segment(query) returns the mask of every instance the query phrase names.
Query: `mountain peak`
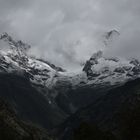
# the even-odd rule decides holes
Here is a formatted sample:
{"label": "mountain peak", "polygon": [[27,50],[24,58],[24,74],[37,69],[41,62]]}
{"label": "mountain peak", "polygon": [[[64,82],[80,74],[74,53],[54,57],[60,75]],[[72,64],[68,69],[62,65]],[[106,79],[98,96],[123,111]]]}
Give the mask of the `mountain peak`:
{"label": "mountain peak", "polygon": [[1,34],[0,39],[1,40],[2,40],[8,43],[9,44],[11,49],[19,50],[23,51],[26,51],[32,47],[26,43],[22,42],[24,41],[18,40],[18,41],[13,39],[8,33],[5,32]]}
{"label": "mountain peak", "polygon": [[110,31],[105,33],[104,36],[104,41],[103,41],[105,45],[106,46],[110,46],[110,43],[114,41],[115,39],[116,41],[116,37],[117,39],[120,34],[117,30],[112,30]]}
{"label": "mountain peak", "polygon": [[109,38],[114,36],[117,35],[117,36],[121,34],[116,30],[112,30],[106,33],[106,39],[110,39]]}
{"label": "mountain peak", "polygon": [[2,33],[0,39],[2,39],[6,37],[7,38],[9,36],[7,32],[3,32],[5,33]]}
{"label": "mountain peak", "polygon": [[12,38],[8,33],[5,32],[0,35],[0,40],[4,40],[4,41],[9,43],[10,44],[15,44],[15,42]]}

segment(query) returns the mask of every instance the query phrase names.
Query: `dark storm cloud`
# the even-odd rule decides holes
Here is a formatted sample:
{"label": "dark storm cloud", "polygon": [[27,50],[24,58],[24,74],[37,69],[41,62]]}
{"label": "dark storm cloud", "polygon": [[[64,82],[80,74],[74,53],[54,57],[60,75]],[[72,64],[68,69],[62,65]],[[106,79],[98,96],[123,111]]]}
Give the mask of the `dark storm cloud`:
{"label": "dark storm cloud", "polygon": [[[139,38],[140,34],[140,1],[138,0],[0,0],[0,32],[7,31],[15,37],[23,40],[29,43],[33,46],[31,53],[47,59],[55,63],[69,68],[74,69],[82,63],[87,59],[95,52],[103,48],[107,56],[108,55],[118,55],[124,57],[139,57],[140,47],[139,48],[140,40]],[[115,44],[110,48],[105,49],[102,43],[102,39],[101,37],[104,32],[108,31],[114,29],[119,31],[121,35]]]}

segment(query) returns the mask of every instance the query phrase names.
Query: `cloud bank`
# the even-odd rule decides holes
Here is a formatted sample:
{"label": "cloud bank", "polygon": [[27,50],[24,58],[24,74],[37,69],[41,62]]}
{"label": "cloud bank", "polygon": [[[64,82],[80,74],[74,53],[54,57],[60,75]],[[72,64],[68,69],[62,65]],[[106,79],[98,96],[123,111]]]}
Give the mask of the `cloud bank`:
{"label": "cloud bank", "polygon": [[0,0],[0,32],[8,32],[16,38],[27,42],[33,46],[31,52],[33,54],[39,57],[42,57],[58,65],[62,66],[67,69],[74,70],[78,69],[80,65],[86,61],[93,53],[103,48],[102,37],[102,33],[115,29],[119,31],[121,35],[115,44],[110,48],[105,49],[106,55],[112,55],[124,57],[135,57],[140,58],[139,52],[140,52],[140,11],[140,0],[74,0]]}

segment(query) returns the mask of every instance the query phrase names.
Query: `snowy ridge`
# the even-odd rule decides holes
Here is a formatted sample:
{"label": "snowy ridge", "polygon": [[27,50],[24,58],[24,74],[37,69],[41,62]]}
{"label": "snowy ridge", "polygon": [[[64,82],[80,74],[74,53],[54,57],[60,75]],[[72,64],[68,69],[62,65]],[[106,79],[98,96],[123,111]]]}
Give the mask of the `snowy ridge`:
{"label": "snowy ridge", "polygon": [[[25,74],[30,80],[33,84],[41,85],[46,87],[49,88],[51,87],[54,81],[54,77],[57,75],[59,75],[59,71],[58,71],[50,66],[50,65],[40,60],[38,60],[35,58],[29,57],[26,53],[26,51],[29,45],[26,44],[21,41],[16,41],[11,38],[7,33],[5,33],[1,35],[0,39],[4,41],[9,44],[10,48],[8,51],[4,51],[0,50],[0,64],[1,62],[0,68],[0,72],[13,73],[20,74],[24,75]],[[55,68],[57,68],[56,66]],[[54,68],[54,65],[53,66]]]}
{"label": "snowy ridge", "polygon": [[[111,85],[120,84],[125,82],[139,77],[140,75],[140,63],[139,61],[135,59],[127,60],[119,58],[113,57],[109,58],[105,57],[102,51],[98,51],[97,53],[93,54],[91,58],[87,61],[82,71],[78,73],[71,73],[66,71],[61,68],[49,63],[49,62],[31,57],[27,55],[27,51],[30,47],[31,46],[21,41],[16,41],[11,38],[7,33],[5,33],[1,35],[0,40],[2,40],[6,42],[10,45],[10,47],[9,51],[3,52],[5,51],[0,50],[0,72],[13,73],[25,75],[25,77],[28,77],[31,82],[32,83],[49,89],[53,89],[58,83],[62,85],[67,82],[73,88],[78,87],[76,86],[94,85],[106,84]],[[106,37],[108,41],[113,35],[113,37],[120,34],[116,31],[111,31],[106,34]]]}
{"label": "snowy ridge", "polygon": [[4,41],[5,42],[10,46],[10,49],[8,51],[4,51],[0,50],[0,63],[1,61],[0,70],[2,72],[13,73],[25,75],[28,77],[33,84],[40,85],[44,87],[46,87],[50,89],[54,87],[57,82],[63,83],[65,82],[72,83],[72,86],[76,86],[77,85],[82,81],[87,79],[84,72],[76,73],[72,73],[68,72],[63,69],[52,64],[44,60],[31,57],[27,55],[27,52],[30,47],[31,46],[27,44],[22,42],[23,41],[16,41],[10,36],[6,33],[5,33],[1,35],[0,40]]}
{"label": "snowy ridge", "polygon": [[131,80],[139,77],[140,75],[140,63],[137,59],[133,59],[129,60],[123,59],[120,58],[120,59],[114,57],[108,58],[104,56],[103,57],[103,52],[99,51],[100,52],[95,53],[86,64],[83,70],[84,71],[87,73],[88,80],[88,84],[103,84],[107,83],[111,85],[124,83],[125,82],[129,80]]}

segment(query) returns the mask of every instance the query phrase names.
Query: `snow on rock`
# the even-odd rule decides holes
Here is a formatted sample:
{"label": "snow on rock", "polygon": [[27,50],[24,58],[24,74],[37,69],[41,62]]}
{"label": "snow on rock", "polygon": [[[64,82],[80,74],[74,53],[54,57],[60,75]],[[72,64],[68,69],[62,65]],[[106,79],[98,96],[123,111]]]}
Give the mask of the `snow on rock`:
{"label": "snow on rock", "polygon": [[88,84],[95,84],[108,83],[111,85],[112,85],[125,82],[132,79],[138,78],[140,75],[140,63],[138,60],[134,59],[128,60],[120,58],[120,59],[114,57],[110,58],[104,57],[102,52],[100,51],[96,53],[95,53],[86,64],[83,70],[84,71],[86,72],[88,79]]}
{"label": "snow on rock", "polygon": [[[16,72],[16,74],[26,74],[26,78],[28,77],[33,84],[36,84],[41,85],[50,89],[54,81],[54,79],[58,72],[57,70],[52,68],[51,65],[48,64],[40,60],[38,60],[35,58],[29,57],[26,53],[27,47],[30,46],[26,44],[21,41],[17,41],[13,40],[11,36],[10,36],[6,33],[5,33],[1,35],[0,40],[2,40],[10,45],[10,49],[9,50],[4,52],[5,51],[0,50],[0,63],[1,61],[0,70],[1,72],[14,73]],[[52,66],[56,68],[58,68],[53,65]],[[16,53],[13,52],[17,51],[16,52]]]}
{"label": "snow on rock", "polygon": [[[78,86],[83,86],[91,84],[92,85],[107,84],[111,85],[123,83],[129,80],[134,79],[140,76],[140,62],[136,59],[127,60],[125,59],[113,57],[109,58],[105,57],[102,51],[98,51],[97,53],[93,54],[91,58],[87,61],[83,69],[83,71],[78,71],[80,72],[73,73],[66,71],[61,68],[54,65],[46,61],[28,56],[26,51],[30,48],[30,45],[26,44],[21,41],[16,41],[11,38],[7,33],[5,33],[1,35],[0,40],[2,40],[8,43],[11,47],[8,51],[4,51],[0,50],[0,72],[15,73],[25,75],[31,82],[31,83],[42,86],[49,89],[55,88],[56,84],[63,86],[68,86],[64,83],[66,83],[72,87],[72,88],[76,88]],[[113,36],[117,36],[120,34],[116,31],[115,30],[108,32],[105,37],[107,41],[112,40]],[[17,52],[15,54],[13,50]]]}

